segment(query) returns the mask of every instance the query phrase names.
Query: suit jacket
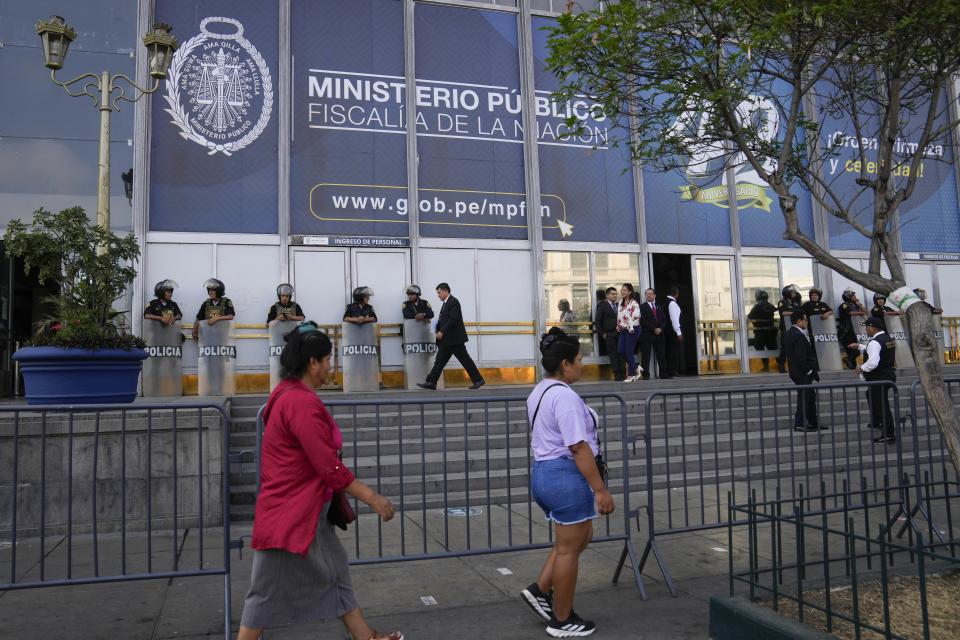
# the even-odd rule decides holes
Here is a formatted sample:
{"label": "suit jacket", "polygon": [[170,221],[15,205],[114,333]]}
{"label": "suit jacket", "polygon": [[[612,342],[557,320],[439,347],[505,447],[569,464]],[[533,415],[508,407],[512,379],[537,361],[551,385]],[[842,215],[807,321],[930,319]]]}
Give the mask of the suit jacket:
{"label": "suit jacket", "polygon": [[597,333],[602,336],[608,333],[612,333],[616,332],[617,324],[617,311],[608,301],[604,300],[597,305],[594,322]]}
{"label": "suit jacket", "polygon": [[[668,316],[663,307],[655,303],[656,307],[656,316],[655,318],[648,302],[644,301],[640,306],[640,325],[641,327],[640,340],[645,341],[660,339],[664,337],[669,320]],[[656,336],[655,332],[656,327],[661,329],[661,334]]]}
{"label": "suit jacket", "polygon": [[455,346],[464,344],[469,341],[463,320],[461,308],[459,301],[454,297],[451,294],[444,303],[439,314],[437,322],[437,332],[441,332],[444,336],[437,342],[445,346]]}
{"label": "suit jacket", "polygon": [[792,327],[784,333],[783,341],[784,349],[789,367],[789,374],[792,381],[797,384],[811,384],[815,379],[819,379],[819,366],[815,349],[804,331]]}

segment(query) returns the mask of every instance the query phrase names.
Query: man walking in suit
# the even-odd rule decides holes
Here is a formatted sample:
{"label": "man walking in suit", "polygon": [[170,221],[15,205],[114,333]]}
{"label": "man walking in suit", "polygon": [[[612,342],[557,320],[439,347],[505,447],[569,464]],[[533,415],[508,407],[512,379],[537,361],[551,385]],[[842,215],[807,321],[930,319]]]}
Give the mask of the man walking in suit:
{"label": "man walking in suit", "polygon": [[[807,319],[802,311],[794,311],[791,315],[792,327],[784,333],[783,346],[791,380],[797,385],[811,385],[815,382],[819,382],[819,367],[815,350],[807,334]],[[812,389],[797,389],[797,395],[794,430],[804,432],[816,431],[820,429],[817,413],[816,392]]]}
{"label": "man walking in suit", "polygon": [[623,381],[625,377],[623,361],[618,352],[617,315],[617,288],[608,286],[605,293],[605,300],[599,302],[596,308],[594,321],[596,333],[605,346],[612,370],[616,381]]}
{"label": "man walking in suit", "polygon": [[641,329],[640,338],[642,376],[644,380],[649,379],[650,373],[649,366],[651,351],[655,351],[659,378],[671,377],[669,366],[666,362],[665,353],[665,332],[668,321],[667,314],[656,304],[656,293],[654,289],[648,288],[645,293],[645,301],[640,307],[640,325]]}
{"label": "man walking in suit", "polygon": [[477,389],[486,384],[465,346],[468,338],[463,320],[461,308],[459,301],[451,295],[450,285],[444,282],[437,285],[436,292],[443,304],[438,315],[436,334],[438,349],[434,365],[425,382],[417,383],[418,387],[434,390],[441,375],[451,356],[455,356],[464,368],[472,381],[471,389]]}

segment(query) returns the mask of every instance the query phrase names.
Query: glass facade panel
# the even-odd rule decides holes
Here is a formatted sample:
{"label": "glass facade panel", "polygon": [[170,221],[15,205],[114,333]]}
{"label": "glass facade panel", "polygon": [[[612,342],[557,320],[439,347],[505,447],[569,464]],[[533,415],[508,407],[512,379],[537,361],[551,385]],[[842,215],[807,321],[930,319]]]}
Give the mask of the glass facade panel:
{"label": "glass facade panel", "polygon": [[40,39],[35,30],[37,20],[54,15],[62,15],[68,24],[76,30],[77,38],[71,43],[65,68],[65,73],[80,73],[73,65],[72,54],[78,51],[93,51],[105,53],[129,53],[142,46],[136,30],[138,3],[133,1],[119,2],[112,0],[85,0],[81,3],[58,0],[3,0],[0,4],[0,37],[5,49],[12,47],[26,47],[35,48],[35,63],[39,68],[42,55],[40,48]]}
{"label": "glass facade panel", "polygon": [[744,256],[742,260],[743,284],[743,318],[746,323],[747,343],[747,353],[751,370],[770,371],[771,359],[776,357],[779,348],[776,315],[776,304],[780,290],[778,261],[777,257],[753,256]]}
{"label": "glass facade panel", "polygon": [[569,333],[579,334],[581,345],[581,353],[584,357],[593,356],[594,350],[591,322],[594,303],[590,288],[589,254],[585,252],[561,252],[549,251],[544,253],[545,309],[548,326],[559,326]]}
{"label": "glass facade panel", "polygon": [[[732,292],[730,261],[725,259],[707,259],[697,258],[696,263],[698,322],[701,346],[701,372],[726,372],[727,364],[719,362],[721,358],[726,359],[736,355],[736,335],[737,323],[733,308],[733,290]],[[735,368],[739,371],[739,364]]]}
{"label": "glass facade panel", "polygon": [[795,284],[802,296],[804,301],[809,300],[809,289],[814,286],[814,271],[812,258],[801,258],[785,257],[781,258],[782,286],[786,286],[790,284]]}

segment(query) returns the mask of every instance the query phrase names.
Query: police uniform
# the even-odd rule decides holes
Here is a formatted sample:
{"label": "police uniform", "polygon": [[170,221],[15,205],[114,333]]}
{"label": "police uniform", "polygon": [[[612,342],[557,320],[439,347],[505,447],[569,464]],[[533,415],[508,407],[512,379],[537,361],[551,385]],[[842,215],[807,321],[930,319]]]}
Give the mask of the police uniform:
{"label": "police uniform", "polygon": [[378,319],[372,306],[368,304],[354,302],[347,305],[342,319],[366,317],[371,318],[375,321]]}
{"label": "police uniform", "polygon": [[298,303],[292,301],[287,305],[283,305],[279,302],[272,305],[268,314],[267,321],[268,323],[283,315],[303,317],[304,315],[302,309]]}
{"label": "police uniform", "polygon": [[801,310],[801,305],[798,299],[791,297],[789,298],[781,298],[777,305],[777,312],[779,315],[779,321],[778,330],[781,344],[779,353],[777,358],[778,368],[781,373],[786,372],[785,361],[786,363],[786,356],[783,345],[783,339],[786,328],[785,316],[791,316],[794,311]]}
{"label": "police uniform", "polygon": [[844,302],[840,306],[838,312],[838,340],[842,346],[845,352],[847,365],[850,369],[856,369],[856,360],[859,353],[859,348],[850,349],[847,345],[857,342],[858,336],[853,323],[852,313],[864,313],[864,307],[858,303]]}
{"label": "police uniform", "polygon": [[196,320],[201,321],[208,320],[212,318],[226,316],[235,316],[235,311],[232,303],[228,297],[223,297],[217,300],[208,299],[203,302],[196,316]]}
{"label": "police uniform", "polygon": [[407,300],[402,303],[402,312],[404,319],[415,319],[416,315],[423,314],[425,319],[431,319],[434,317],[434,313],[428,301],[419,298],[416,302],[414,302]]}
{"label": "police uniform", "polygon": [[[865,348],[865,352],[869,351],[871,344],[875,343],[879,345],[879,362],[875,368],[869,371],[865,371],[861,368],[864,379],[869,382],[876,381],[883,381],[896,382],[895,360],[896,356],[896,343],[893,337],[883,330],[873,336]],[[870,386],[867,391],[867,396],[870,408],[871,424],[875,429],[883,429],[884,436],[893,437],[896,432],[896,423],[889,404],[889,386]]]}
{"label": "police uniform", "polygon": [[832,312],[832,308],[821,300],[815,302],[811,300],[809,300],[801,305],[801,309],[806,317],[808,318],[808,327],[807,332],[809,336],[813,337],[812,323],[809,323],[809,318],[815,316],[821,316],[826,313]]}
{"label": "police uniform", "polygon": [[885,305],[881,307],[880,305],[874,305],[870,312],[870,316],[878,318],[885,322],[885,314],[888,312],[893,312],[893,309]]}
{"label": "police uniform", "polygon": [[776,312],[776,307],[765,298],[753,306],[748,314],[748,319],[753,321],[753,345],[756,351],[774,350],[778,348],[777,337],[777,331],[774,321],[774,315]]}
{"label": "police uniform", "polygon": [[182,313],[177,303],[171,300],[165,300],[157,298],[151,301],[144,310],[144,316],[148,315],[161,316],[166,320],[171,318],[182,317]]}

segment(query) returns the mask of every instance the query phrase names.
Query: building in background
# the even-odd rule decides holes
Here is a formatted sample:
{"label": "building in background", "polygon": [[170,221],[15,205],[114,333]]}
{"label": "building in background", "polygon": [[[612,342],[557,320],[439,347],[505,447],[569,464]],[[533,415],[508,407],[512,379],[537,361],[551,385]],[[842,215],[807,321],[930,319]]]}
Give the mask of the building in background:
{"label": "building in background", "polygon": [[[687,373],[757,372],[766,353],[756,351],[747,315],[761,289],[775,302],[783,285],[820,286],[834,308],[848,283],[782,239],[783,221],[769,191],[745,170],[692,190],[690,173],[654,174],[631,166],[618,129],[585,98],[561,105],[550,98],[557,82],[546,68],[547,28],[565,0],[458,2],[396,0],[146,0],[125,3],[91,0],[67,6],[48,0],[0,0],[0,114],[0,224],[41,207],[58,209],[79,204],[95,212],[97,117],[48,81],[33,25],[38,17],[70,11],[65,17],[78,30],[65,75],[106,69],[147,77],[139,37],[154,20],[170,23],[180,43],[167,83],[156,95],[116,114],[113,131],[112,226],[135,233],[144,248],[140,274],[126,306],[140,311],[156,281],[171,277],[181,285],[176,298],[184,309],[196,308],[205,296],[202,283],[211,276],[224,281],[237,310],[239,390],[266,390],[268,341],[262,322],[278,282],[292,282],[309,319],[336,325],[353,287],[370,285],[383,330],[382,361],[389,382],[403,366],[398,325],[406,285],[416,281],[436,307],[433,285],[448,281],[463,307],[473,356],[489,381],[531,381],[535,378],[536,334],[559,321],[558,302],[568,300],[591,372],[600,376],[606,353],[590,330],[591,311],[607,286],[679,286],[683,310]],[[960,289],[945,284],[960,279],[960,217],[952,143],[925,165],[926,175],[901,214],[909,285],[925,288],[947,316],[960,316]],[[11,329],[7,351],[41,311],[33,284],[6,260],[0,273],[0,319]],[[802,228],[857,267],[867,256],[864,239],[834,223],[807,195],[799,205]],[[183,352],[188,376],[196,373],[196,347],[190,341]],[[841,160],[836,189],[856,189]],[[569,115],[584,124],[580,136],[564,137]],[[134,175],[129,203],[120,174],[130,167]],[[727,180],[736,182],[736,200],[728,201]]]}

